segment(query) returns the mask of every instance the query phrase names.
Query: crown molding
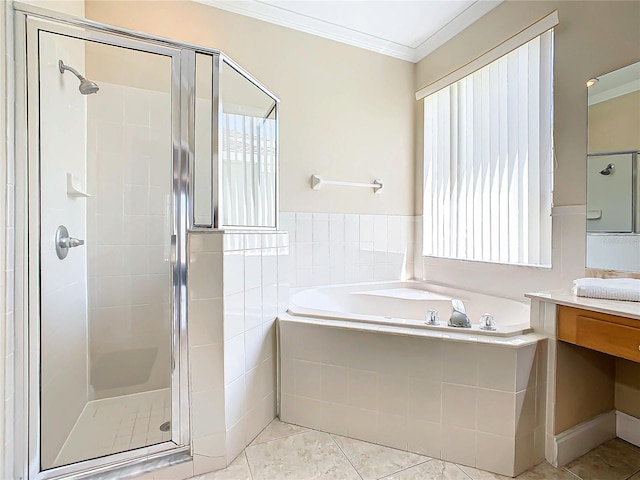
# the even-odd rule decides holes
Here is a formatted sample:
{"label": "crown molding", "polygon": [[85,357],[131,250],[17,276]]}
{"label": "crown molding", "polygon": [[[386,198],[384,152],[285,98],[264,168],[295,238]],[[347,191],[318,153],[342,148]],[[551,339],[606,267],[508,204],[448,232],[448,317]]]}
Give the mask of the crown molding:
{"label": "crown molding", "polygon": [[414,50],[414,62],[418,62],[424,58],[478,20],[483,16],[501,4],[503,0],[482,0],[475,2],[439,30],[424,41]]}
{"label": "crown molding", "polygon": [[194,0],[200,3],[223,10],[242,15],[329,39],[379,53],[410,62],[417,63],[436,49],[500,4],[504,0],[478,0],[435,33],[415,48],[390,41],[345,27],[280,8],[274,5],[251,0]]}
{"label": "crown molding", "polygon": [[601,92],[597,94],[593,94],[588,96],[588,104],[589,106],[609,100],[635,91],[640,90],[640,79],[638,79]]}

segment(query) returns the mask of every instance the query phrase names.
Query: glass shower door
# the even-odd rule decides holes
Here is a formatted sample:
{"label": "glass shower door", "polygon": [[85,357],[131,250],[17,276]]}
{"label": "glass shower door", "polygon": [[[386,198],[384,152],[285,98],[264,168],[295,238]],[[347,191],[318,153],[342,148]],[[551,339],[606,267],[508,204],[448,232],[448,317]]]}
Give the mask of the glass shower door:
{"label": "glass shower door", "polygon": [[38,165],[30,171],[32,187],[39,184],[39,191],[31,194],[38,211],[40,296],[39,321],[39,409],[40,471],[172,440],[172,352],[175,342],[175,265],[171,248],[176,229],[173,187],[174,156],[172,138],[175,134],[172,106],[176,100],[172,73],[175,63],[172,56],[80,38],[45,27],[30,32],[30,67],[37,69],[37,79],[28,82],[38,94],[29,96],[30,109],[38,108]]}

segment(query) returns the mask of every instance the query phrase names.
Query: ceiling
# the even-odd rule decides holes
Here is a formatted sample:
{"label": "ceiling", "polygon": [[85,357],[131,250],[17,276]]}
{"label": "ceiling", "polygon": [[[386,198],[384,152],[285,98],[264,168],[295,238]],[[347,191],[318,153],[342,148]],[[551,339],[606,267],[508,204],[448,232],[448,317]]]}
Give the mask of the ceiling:
{"label": "ceiling", "polygon": [[501,3],[502,0],[271,0],[195,0],[207,5],[334,40],[412,62],[419,61]]}
{"label": "ceiling", "polygon": [[588,88],[588,104],[591,105],[636,91],[640,90],[640,62],[635,63],[598,77],[599,82]]}

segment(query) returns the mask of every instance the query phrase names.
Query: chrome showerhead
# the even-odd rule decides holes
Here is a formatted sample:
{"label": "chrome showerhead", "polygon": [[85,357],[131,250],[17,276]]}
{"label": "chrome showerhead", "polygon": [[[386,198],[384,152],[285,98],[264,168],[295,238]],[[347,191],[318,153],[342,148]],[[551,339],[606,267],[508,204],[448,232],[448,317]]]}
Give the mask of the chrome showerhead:
{"label": "chrome showerhead", "polygon": [[95,82],[88,80],[84,77],[81,81],[79,88],[79,91],[84,95],[96,93],[99,89],[99,87]]}
{"label": "chrome showerhead", "polygon": [[99,90],[99,86],[94,82],[89,80],[84,77],[76,70],[74,68],[64,64],[62,60],[59,60],[59,69],[62,74],[67,70],[73,73],[80,81],[79,90],[81,94],[86,95],[95,93]]}

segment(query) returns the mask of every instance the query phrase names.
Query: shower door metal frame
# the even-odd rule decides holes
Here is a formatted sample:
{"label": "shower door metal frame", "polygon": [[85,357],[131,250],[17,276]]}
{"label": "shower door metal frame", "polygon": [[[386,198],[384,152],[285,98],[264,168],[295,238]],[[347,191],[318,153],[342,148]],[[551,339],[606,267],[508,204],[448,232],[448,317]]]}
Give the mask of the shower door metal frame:
{"label": "shower door metal frame", "polygon": [[[25,218],[16,217],[16,350],[20,352],[16,362],[16,411],[19,424],[16,428],[17,474],[32,480],[44,480],[61,476],[80,479],[98,474],[107,475],[110,470],[119,467],[134,467],[154,460],[156,467],[186,460],[190,457],[190,423],[188,373],[186,254],[188,214],[187,193],[188,164],[193,149],[184,127],[184,99],[193,94],[193,82],[188,80],[190,73],[183,71],[190,52],[181,48],[180,44],[138,34],[16,3],[15,7],[16,72],[16,208],[25,213]],[[172,441],[40,471],[40,457],[40,328],[40,220],[39,77],[32,73],[38,71],[37,37],[40,30],[60,35],[165,56],[171,58],[172,205],[171,234],[172,258],[172,348],[171,361]]]}

